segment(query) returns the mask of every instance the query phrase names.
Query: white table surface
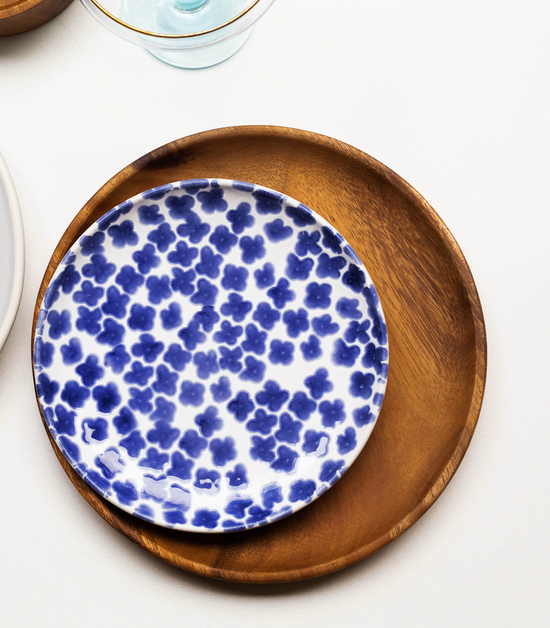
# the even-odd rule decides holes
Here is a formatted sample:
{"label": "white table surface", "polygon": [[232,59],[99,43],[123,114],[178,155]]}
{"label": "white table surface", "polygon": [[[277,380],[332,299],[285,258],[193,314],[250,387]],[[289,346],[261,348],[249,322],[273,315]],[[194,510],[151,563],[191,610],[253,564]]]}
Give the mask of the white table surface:
{"label": "white table surface", "polygon": [[[7,628],[188,626],[238,628],[369,626],[384,627],[550,627],[550,391],[548,360],[550,353],[550,193],[547,186],[550,169],[550,5],[544,0],[434,0],[367,2],[360,0],[277,0],[239,54],[212,69],[190,72],[168,66],[99,26],[77,1],[52,22],[30,33],[0,40],[0,147],[18,189],[26,232],[26,280],[19,316],[0,359],[0,465],[2,500],[0,527],[0,624]],[[134,159],[171,140],[206,129],[243,124],[271,124],[307,129],[343,140],[378,158],[417,188],[439,213],[461,245],[478,286],[488,331],[489,367],[484,407],[471,446],[454,479],[430,511],[400,538],[367,560],[336,574],[309,582],[272,586],[227,584],[187,573],[160,562],[113,530],[80,497],[56,460],[41,423],[34,396],[30,364],[31,321],[36,294],[51,253],[74,215],[104,182]]]}

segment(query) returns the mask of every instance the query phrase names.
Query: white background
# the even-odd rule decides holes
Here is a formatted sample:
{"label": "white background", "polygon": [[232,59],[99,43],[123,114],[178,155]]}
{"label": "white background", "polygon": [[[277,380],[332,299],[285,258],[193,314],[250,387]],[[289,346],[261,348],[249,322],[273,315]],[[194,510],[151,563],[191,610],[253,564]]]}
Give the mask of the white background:
{"label": "white background", "polygon": [[[102,626],[298,627],[309,626],[443,627],[550,627],[550,408],[548,359],[550,355],[550,192],[550,9],[547,1],[435,0],[277,0],[238,55],[215,68],[192,72],[172,68],[103,29],[76,0],[60,17],[33,32],[0,40],[0,146],[19,192],[26,232],[26,281],[19,317],[0,359],[0,624],[5,627]],[[241,585],[212,581],[165,565],[114,531],[80,498],[53,455],[36,408],[30,366],[31,319],[38,287],[52,251],[77,211],[106,180],[141,155],[173,139],[211,128],[244,124],[272,124],[306,129],[339,138],[378,158],[417,188],[437,210],[461,245],[477,283],[488,327],[489,365],[485,402],[472,444],[454,479],[430,511],[403,536],[367,560],[332,576],[292,585]]]}

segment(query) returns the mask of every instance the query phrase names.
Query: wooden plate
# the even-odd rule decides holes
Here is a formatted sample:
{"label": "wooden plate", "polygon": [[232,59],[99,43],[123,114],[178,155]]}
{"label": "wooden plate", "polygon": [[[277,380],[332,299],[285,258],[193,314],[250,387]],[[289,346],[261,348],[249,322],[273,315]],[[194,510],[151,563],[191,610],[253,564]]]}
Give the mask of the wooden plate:
{"label": "wooden plate", "polygon": [[363,259],[378,290],[386,317],[390,346],[390,371],[385,401],[376,427],[363,452],[341,480],[311,505],[287,519],[267,526],[235,534],[205,535],[168,530],[135,518],[102,499],[78,476],[49,437],[59,461],[80,493],[109,524],[146,550],[177,567],[215,578],[248,582],[283,582],[309,578],[333,572],[372,554],[404,532],[434,503],[454,474],[470,442],[481,407],[486,375],[486,339],[482,312],[474,281],[459,247],[437,214],[413,188],[385,166],[357,149],[336,140],[308,132],[276,127],[237,127],[210,131],[172,142],[142,157],[109,180],[78,213],[59,243],[48,266],[37,298],[33,327],[33,346],[36,320],[47,285],[61,259],[86,228],[115,205],[144,190],[173,181],[205,177],[235,179],[262,184],[296,198],[330,220]]}
{"label": "wooden plate", "polygon": [[54,18],[66,8],[73,0],[0,0],[0,36],[9,36],[22,33],[38,27]]}

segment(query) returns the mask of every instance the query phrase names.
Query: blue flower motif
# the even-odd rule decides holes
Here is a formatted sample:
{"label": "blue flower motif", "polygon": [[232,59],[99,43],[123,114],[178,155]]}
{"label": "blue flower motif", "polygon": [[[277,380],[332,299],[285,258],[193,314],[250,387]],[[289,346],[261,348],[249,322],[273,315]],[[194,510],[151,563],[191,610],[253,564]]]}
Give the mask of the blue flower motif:
{"label": "blue flower motif", "polygon": [[115,223],[121,216],[129,213],[133,207],[132,201],[128,200],[108,212],[99,220],[98,224],[98,228],[102,231],[107,230],[109,226]]}
{"label": "blue flower motif", "polygon": [[298,337],[301,332],[306,332],[309,328],[309,323],[307,311],[301,307],[297,312],[290,310],[285,311],[283,315],[283,321],[287,328],[287,333],[289,337],[294,338]]}
{"label": "blue flower motif", "polygon": [[263,355],[266,349],[265,344],[267,333],[258,329],[254,324],[248,324],[245,329],[246,339],[242,342],[241,346],[244,351],[256,353],[258,355]]}
{"label": "blue flower motif", "polygon": [[354,449],[357,445],[356,436],[356,430],[352,427],[347,427],[343,434],[339,435],[337,439],[337,445],[338,451],[341,455],[345,455]]}
{"label": "blue flower motif", "polygon": [[174,291],[179,292],[185,296],[189,296],[194,292],[195,288],[192,282],[196,279],[196,274],[194,270],[183,271],[178,268],[172,268],[172,272],[174,277],[171,281],[171,286]]}
{"label": "blue flower motif", "polygon": [[210,389],[212,397],[215,403],[220,403],[225,401],[231,397],[231,390],[230,381],[228,377],[222,376],[217,383],[211,384]]}
{"label": "blue flower motif", "polygon": [[220,273],[220,266],[223,261],[223,255],[215,254],[209,246],[204,246],[200,252],[200,262],[196,264],[195,268],[197,273],[200,274],[205,275],[212,279],[217,278]]}
{"label": "blue flower motif", "polygon": [[138,267],[139,272],[143,274],[147,274],[154,268],[160,265],[160,258],[155,255],[155,247],[151,244],[146,244],[142,250],[134,252],[132,257]]}
{"label": "blue flower motif", "polygon": [[342,280],[343,284],[351,289],[354,293],[361,293],[365,285],[366,281],[365,274],[356,264],[350,263],[348,270],[343,274]]}
{"label": "blue flower motif", "polygon": [[[202,278],[197,281],[197,291],[191,298],[191,302],[197,304],[205,306],[214,306],[218,292],[218,288],[205,279]],[[175,272],[177,268],[172,271]]]}
{"label": "blue flower motif", "polygon": [[239,267],[232,264],[227,264],[224,269],[224,275],[221,282],[223,287],[227,290],[236,290],[240,291],[245,290],[247,285],[248,271],[245,267]]}
{"label": "blue flower motif", "polygon": [[230,413],[234,414],[236,420],[240,422],[244,422],[255,407],[253,402],[250,398],[248,392],[244,391],[240,391],[233,400],[228,403],[227,408]]}
{"label": "blue flower motif", "polygon": [[195,200],[192,196],[186,195],[179,196],[171,195],[165,199],[165,204],[169,209],[169,214],[173,219],[178,220],[185,219],[195,204]]}
{"label": "blue flower motif", "polygon": [[361,427],[369,424],[373,422],[376,416],[372,413],[369,405],[353,410],[353,415],[354,421],[357,427]]}
{"label": "blue flower motif", "polygon": [[182,405],[187,406],[191,405],[197,407],[203,404],[205,389],[204,385],[198,382],[194,383],[188,380],[181,383],[179,400]]}
{"label": "blue flower motif", "polygon": [[159,252],[163,253],[167,251],[171,244],[173,244],[176,240],[176,234],[172,230],[168,223],[162,223],[158,228],[150,232],[147,237],[149,241],[155,244]]}
{"label": "blue flower motif", "polygon": [[237,499],[230,502],[225,508],[225,512],[234,517],[238,519],[244,518],[246,514],[246,509],[254,503],[252,499]]}
{"label": "blue flower motif", "polygon": [[253,446],[250,450],[250,455],[253,460],[259,460],[270,463],[275,459],[275,452],[273,451],[276,445],[276,441],[274,437],[270,436],[265,439],[259,436],[252,436],[251,439]]}
{"label": "blue flower motif", "polygon": [[219,349],[221,356],[219,360],[219,365],[222,370],[228,370],[233,373],[238,373],[243,367],[241,360],[243,354],[242,350],[239,346],[232,350],[226,347],[222,346]]}
{"label": "blue flower motif", "polygon": [[253,315],[253,319],[259,323],[263,328],[269,330],[273,329],[274,325],[280,320],[281,316],[280,312],[276,309],[271,308],[269,304],[265,302],[259,303],[257,308]]}
{"label": "blue flower motif", "polygon": [[160,448],[166,450],[170,449],[179,436],[180,434],[180,430],[173,427],[169,422],[160,420],[155,423],[155,427],[147,432],[147,440],[151,443],[158,444]]}
{"label": "blue flower motif", "polygon": [[70,294],[76,285],[79,283],[81,278],[79,273],[75,269],[74,264],[69,264],[62,271],[57,279],[57,284],[64,294]]}
{"label": "blue flower motif", "polygon": [[148,277],[146,281],[146,287],[149,292],[148,297],[150,302],[156,305],[160,304],[162,300],[170,298],[172,296],[172,292],[170,288],[170,278],[166,275],[161,277],[153,276]]}
{"label": "blue flower motif", "polygon": [[303,392],[296,392],[293,396],[291,401],[288,406],[290,411],[294,413],[300,420],[308,420],[317,407],[317,403],[311,399]]}
{"label": "blue flower motif", "polygon": [[157,367],[156,374],[156,380],[153,382],[152,387],[155,392],[160,394],[173,395],[176,393],[176,383],[178,378],[178,374],[169,370],[164,364]]}
{"label": "blue flower motif", "polygon": [[302,231],[298,233],[298,240],[295,246],[295,250],[296,254],[303,257],[310,253],[317,256],[322,250],[318,243],[320,239],[321,235],[319,231],[307,232],[309,231]]}
{"label": "blue flower motif", "polygon": [[316,282],[309,283],[306,288],[307,295],[304,300],[304,304],[309,308],[312,309],[316,308],[325,309],[329,307],[331,303],[330,297],[332,290],[332,286],[326,283],[320,284]]}
{"label": "blue flower motif", "polygon": [[120,503],[126,505],[130,505],[138,499],[138,494],[136,489],[133,484],[129,481],[125,483],[119,482],[118,481],[113,483],[112,487],[115,492]]}
{"label": "blue flower motif", "polygon": [[340,278],[340,273],[347,263],[344,257],[340,256],[331,257],[326,253],[322,253],[319,257],[316,272],[317,276],[321,278],[329,277],[335,279]]}
{"label": "blue flower motif", "polygon": [[350,344],[358,340],[364,344],[368,342],[369,338],[368,330],[370,326],[370,321],[367,319],[361,323],[356,320],[352,320],[349,324],[344,336],[345,340]]}
{"label": "blue flower motif", "polygon": [[61,399],[64,401],[74,409],[82,408],[90,395],[90,390],[86,387],[80,386],[77,381],[71,380],[72,381],[67,381],[61,393]]}
{"label": "blue flower motif", "polygon": [[236,293],[229,293],[228,301],[221,306],[221,313],[225,316],[231,316],[235,322],[242,322],[247,315],[252,309],[252,303],[249,301],[245,301],[242,296]]}
{"label": "blue flower motif", "polygon": [[105,239],[105,234],[101,232],[97,232],[90,236],[84,236],[78,241],[81,247],[81,251],[82,255],[87,256],[94,254],[100,254],[104,252],[103,243]]}
{"label": "blue flower motif", "polygon": [[275,242],[279,242],[284,240],[292,236],[293,232],[292,227],[285,225],[282,219],[279,218],[271,222],[266,223],[264,226],[264,231],[270,241]]}
{"label": "blue flower motif", "polygon": [[298,480],[290,486],[289,502],[293,503],[300,501],[309,502],[313,496],[315,492],[316,487],[316,483],[312,480]]}
{"label": "blue flower motif", "polygon": [[204,509],[202,509],[195,512],[195,515],[192,521],[192,525],[196,527],[204,527],[208,529],[212,529],[216,527],[220,516],[217,511],[211,511]]}
{"label": "blue flower motif", "polygon": [[162,199],[173,187],[171,184],[166,184],[161,186],[155,187],[142,193],[142,198],[149,200],[153,200],[157,201]]}
{"label": "blue flower motif", "polygon": [[229,231],[229,229],[224,225],[218,225],[208,240],[215,246],[219,253],[226,255],[230,251],[232,247],[236,245],[238,241],[238,237]]}
{"label": "blue flower motif", "polygon": [[265,410],[261,409],[257,409],[254,415],[254,418],[246,423],[246,429],[251,432],[258,432],[264,435],[270,434],[277,423],[277,417],[272,414],[267,414]]}
{"label": "blue flower motif", "polygon": [[271,412],[275,412],[279,411],[289,398],[290,394],[287,390],[281,389],[278,383],[272,380],[268,380],[264,385],[264,389],[258,392],[255,397],[257,403],[268,407]]}
{"label": "blue flower motif", "polygon": [[150,468],[157,470],[162,470],[164,466],[169,460],[169,455],[164,453],[159,452],[156,448],[150,447],[152,448],[147,449],[145,458],[139,461],[138,466]]}
{"label": "blue flower motif", "polygon": [[117,248],[124,248],[126,245],[133,246],[137,244],[139,239],[138,235],[134,230],[134,223],[130,220],[125,220],[119,225],[114,225],[108,228],[107,233],[112,239],[113,245]]}
{"label": "blue flower motif", "polygon": [[214,406],[208,406],[204,412],[196,416],[194,423],[198,426],[202,436],[208,438],[212,436],[215,431],[220,430],[223,426],[223,420],[217,416],[218,412],[217,408]]}
{"label": "blue flower motif", "polygon": [[87,472],[85,478],[88,483],[98,492],[103,495],[107,494],[111,486],[111,484],[108,480],[104,478],[96,471],[92,470]]}
{"label": "blue flower motif", "polygon": [[336,305],[336,309],[342,318],[354,319],[358,319],[362,318],[362,312],[358,309],[359,303],[359,299],[348,299],[343,297],[339,299]]}
{"label": "blue flower motif", "polygon": [[229,436],[224,439],[212,439],[209,446],[210,451],[212,455],[212,461],[215,466],[220,467],[224,466],[237,457],[237,452],[235,446],[235,440]]}
{"label": "blue flower motif", "polygon": [[[109,447],[103,454],[95,457],[94,462],[96,466],[100,469],[101,473],[104,478],[111,479],[116,476],[117,473],[120,473],[121,468],[124,464],[121,459],[119,451],[116,447]],[[102,422],[107,426],[107,421],[104,419],[97,419]],[[83,438],[84,442],[89,442],[84,438],[85,434],[83,432]],[[107,431],[105,431],[105,435],[107,435]]]}
{"label": "blue flower motif", "polygon": [[174,303],[169,304],[168,308],[160,312],[160,315],[162,323],[162,327],[168,331],[180,327],[182,323],[181,308],[179,304],[174,302]]}
{"label": "blue flower motif", "polygon": [[314,453],[319,457],[326,455],[328,447],[328,443],[330,439],[328,434],[324,432],[317,432],[313,430],[307,430],[304,435],[304,441],[302,447],[303,451],[308,454]]}
{"label": "blue flower motif", "polygon": [[111,275],[115,273],[116,267],[113,263],[109,263],[104,255],[93,254],[90,259],[90,262],[86,264],[82,267],[82,272],[84,276],[89,278],[93,277],[97,283],[105,283]]}
{"label": "blue flower motif", "polygon": [[215,324],[219,321],[220,317],[216,310],[211,306],[203,306],[203,308],[198,312],[194,314],[193,319],[195,321],[202,327],[205,332],[211,332]]}
{"label": "blue flower motif", "polygon": [[[49,325],[49,337],[54,340],[58,340],[61,336],[70,332],[71,328],[71,319],[69,310],[64,310],[60,313],[55,310],[51,310],[48,314],[47,318]],[[85,309],[80,306],[79,311],[80,314],[80,309]],[[78,321],[77,326],[78,328]]]}
{"label": "blue flower motif", "polygon": [[217,471],[213,470],[208,470],[204,468],[199,468],[196,473],[196,479],[194,483],[194,486],[200,489],[205,489],[209,490],[213,488],[218,488],[221,476]]}
{"label": "blue flower motif", "polygon": [[137,422],[133,413],[126,407],[122,407],[120,410],[118,415],[113,419],[113,423],[116,429],[118,434],[123,435],[129,434],[133,430],[137,427]]}
{"label": "blue flower motif", "polygon": [[240,373],[240,379],[247,381],[251,381],[257,383],[261,382],[265,374],[266,365],[261,361],[256,359],[252,356],[246,356],[244,360],[246,368]]}
{"label": "blue flower motif", "polygon": [[183,237],[188,237],[191,243],[197,244],[209,233],[211,228],[209,224],[202,222],[199,216],[193,211],[190,209],[185,217],[185,224],[180,224],[177,228],[177,233]]}
{"label": "blue flower motif", "polygon": [[367,400],[372,396],[372,385],[376,377],[370,373],[362,373],[358,371],[352,374],[350,381],[350,394],[355,397],[360,397]]}
{"label": "blue flower motif", "polygon": [[219,367],[215,350],[209,350],[207,353],[203,352],[198,352],[194,354],[193,361],[197,369],[197,376],[201,379],[208,379],[211,374],[215,374],[219,371]]}
{"label": "blue flower motif", "polygon": [[365,349],[365,353],[362,359],[362,364],[367,368],[374,368],[377,374],[381,375],[383,377],[387,377],[388,371],[388,365],[385,363],[388,358],[388,352],[386,348],[382,347],[375,347],[374,343],[369,343]]}
{"label": "blue flower motif", "polygon": [[212,187],[209,191],[205,191],[197,193],[197,198],[201,204],[201,208],[205,213],[210,214],[214,213],[214,211],[223,212],[227,210],[228,206],[227,201],[223,198],[224,192],[222,188],[218,187]]}
{"label": "blue flower motif", "polygon": [[122,373],[126,365],[131,361],[131,357],[122,344],[116,347],[111,351],[106,354],[104,360],[104,364],[112,369],[114,373],[118,374]]}
{"label": "blue flower motif", "polygon": [[90,439],[97,441],[104,441],[108,436],[108,424],[106,420],[101,418],[95,420],[91,419],[85,419],[82,424],[82,439],[85,444],[90,444]]}
{"label": "blue flower motif", "polygon": [[286,366],[292,363],[294,356],[294,346],[291,342],[287,342],[276,339],[270,343],[270,351],[268,358],[272,364],[282,364]]}
{"label": "blue flower motif", "polygon": [[126,449],[130,457],[134,458],[138,458],[141,452],[146,446],[146,441],[142,436],[140,430],[134,430],[127,436],[119,442],[119,446]]}
{"label": "blue flower motif", "polygon": [[45,295],[43,304],[46,309],[50,309],[58,299],[60,295],[60,286],[58,281],[54,280],[50,285],[47,290]]}
{"label": "blue flower motif", "polygon": [[153,390],[149,387],[141,390],[132,386],[129,390],[131,398],[128,403],[128,404],[132,410],[137,411],[143,414],[148,414],[154,409],[151,401],[153,397]]}
{"label": "blue flower motif", "polygon": [[150,334],[141,334],[139,337],[139,343],[135,343],[131,348],[132,354],[136,357],[142,357],[146,362],[151,363],[155,362],[159,355],[164,349],[164,344],[160,341],[156,341],[154,337]]}
{"label": "blue flower motif", "polygon": [[235,234],[241,234],[245,229],[250,227],[254,224],[255,220],[251,213],[251,204],[242,201],[235,210],[231,210],[226,214],[227,220],[231,223],[232,229]]}
{"label": "blue flower motif", "polygon": [[91,281],[85,280],[81,285],[81,291],[76,291],[73,295],[73,300],[77,303],[84,303],[92,307],[96,305],[104,293],[104,288],[100,287],[95,287]]}
{"label": "blue flower motif", "polygon": [[256,202],[256,211],[260,214],[278,214],[282,211],[283,196],[276,192],[264,189],[260,189],[253,192],[252,195]]}
{"label": "blue flower motif", "polygon": [[331,316],[326,314],[319,317],[312,319],[312,325],[313,329],[317,335],[322,337],[336,333],[339,329],[339,324],[332,321]]}
{"label": "blue flower motif", "polygon": [[41,338],[37,338],[35,345],[34,358],[35,364],[41,366],[48,368],[52,365],[55,348],[53,344],[49,342],[44,342]]}
{"label": "blue flower motif", "polygon": [[334,364],[350,368],[354,365],[361,351],[359,346],[355,345],[348,346],[343,340],[339,338],[334,342],[334,351],[332,355],[332,360]]}
{"label": "blue flower motif", "polygon": [[280,415],[280,427],[274,434],[276,439],[281,442],[286,442],[290,444],[297,444],[300,439],[300,432],[303,426],[302,420],[293,420],[291,416],[285,412]]}
{"label": "blue flower motif", "polygon": [[107,301],[100,307],[104,314],[114,316],[117,318],[123,318],[126,314],[126,308],[130,299],[127,295],[120,293],[116,287],[112,286],[107,289]]}
{"label": "blue flower motif", "polygon": [[264,486],[262,493],[262,501],[265,508],[272,509],[276,503],[279,503],[283,501],[283,497],[281,488],[275,484]]}
{"label": "blue flower motif", "polygon": [[52,423],[53,427],[58,434],[66,434],[73,437],[76,433],[74,422],[76,414],[75,412],[66,410],[67,409],[63,406],[59,404],[55,407],[55,415],[57,420]]}
{"label": "blue flower motif", "polygon": [[[135,271],[133,267],[125,264],[115,278],[115,282],[122,287],[123,290],[129,294],[135,294],[139,288],[143,284],[145,280],[143,276]],[[93,303],[89,303],[89,305],[94,305]],[[84,287],[85,282],[81,285]]]}
{"label": "blue flower motif", "polygon": [[234,470],[226,473],[226,477],[227,477],[229,481],[229,485],[232,487],[236,487],[248,484],[248,480],[246,468],[243,464],[237,464]]}
{"label": "blue flower motif", "polygon": [[268,287],[273,285],[275,282],[274,266],[270,262],[264,264],[263,269],[259,269],[254,272],[254,276],[256,280],[257,287],[260,289],[264,289]]}
{"label": "blue flower motif", "polygon": [[324,427],[334,427],[336,423],[338,423],[344,420],[346,415],[344,408],[344,403],[340,400],[335,400],[334,402],[324,401],[319,404],[319,411],[322,417],[322,422]]}
{"label": "blue flower motif", "polygon": [[101,344],[107,344],[113,347],[118,345],[121,343],[125,333],[125,329],[123,325],[121,325],[111,318],[108,318],[103,321],[103,330],[96,338],[97,342]]}
{"label": "blue flower motif", "polygon": [[200,436],[196,430],[187,430],[177,445],[189,456],[196,459],[200,457],[203,451],[207,447],[208,443],[207,439]]}
{"label": "blue flower motif", "polygon": [[98,381],[103,378],[105,372],[102,366],[100,366],[98,357],[94,355],[88,355],[86,359],[83,363],[76,367],[75,371],[79,375],[84,386],[89,387],[93,387],[96,383]]}
{"label": "blue flower motif", "polygon": [[266,252],[264,244],[264,237],[258,235],[253,238],[249,236],[244,236],[240,238],[239,246],[242,250],[242,261],[250,265],[258,259],[262,259],[265,255]]}
{"label": "blue flower motif", "polygon": [[307,280],[313,267],[314,263],[312,258],[308,257],[301,259],[291,252],[287,257],[287,266],[285,272],[288,277],[292,280]]}
{"label": "blue flower motif", "polygon": [[345,464],[343,460],[337,461],[328,460],[323,463],[319,477],[319,481],[328,483],[330,485],[334,484],[334,483],[339,476],[339,471],[343,468]]}
{"label": "blue flower motif", "polygon": [[273,287],[268,290],[267,295],[271,298],[278,309],[284,308],[287,303],[295,299],[295,293],[290,288],[290,282],[285,278],[280,278],[276,286]]}
{"label": "blue flower motif", "polygon": [[176,245],[176,250],[169,253],[168,256],[168,261],[173,264],[178,264],[184,267],[188,267],[192,265],[199,252],[198,248],[194,247],[189,247],[185,241],[181,240]]}
{"label": "blue flower motif", "polygon": [[168,363],[172,368],[180,372],[184,370],[187,364],[191,361],[192,357],[191,353],[182,349],[180,345],[176,344],[171,344],[166,352],[163,357],[164,361]]}
{"label": "blue flower motif", "polygon": [[316,359],[322,355],[322,351],[321,349],[320,342],[317,336],[310,335],[307,342],[300,343],[300,348],[302,352],[303,356],[306,361],[311,361]]}
{"label": "blue flower motif", "polygon": [[322,244],[329,249],[334,253],[339,254],[342,252],[341,243],[343,242],[343,238],[337,233],[328,227],[324,226],[322,227],[323,239]]}
{"label": "blue flower motif", "polygon": [[293,471],[299,454],[285,445],[283,445],[278,447],[277,452],[277,458],[271,463],[270,467],[276,471],[283,471],[287,473]]}
{"label": "blue flower motif", "polygon": [[149,306],[143,306],[137,303],[131,306],[130,315],[128,319],[128,325],[133,330],[148,331],[152,330],[154,325],[155,309]]}
{"label": "blue flower motif", "polygon": [[177,477],[183,480],[191,479],[192,475],[191,470],[195,463],[192,460],[185,458],[182,453],[177,451],[172,454],[171,463],[171,467],[166,471],[167,475]]}
{"label": "blue flower motif", "polygon": [[110,414],[121,402],[121,397],[115,384],[111,382],[104,386],[99,385],[94,387],[92,392],[92,396],[96,403],[99,412],[106,414]]}
{"label": "blue flower motif", "polygon": [[160,420],[171,421],[174,419],[176,411],[176,404],[169,401],[160,396],[155,398],[155,410],[151,414],[149,418],[152,420]]}
{"label": "blue flower motif", "polygon": [[165,218],[160,212],[159,205],[153,204],[151,205],[144,205],[140,206],[137,210],[139,219],[142,224],[149,225],[158,225],[163,222],[164,222]]}
{"label": "blue flower motif", "polygon": [[58,392],[60,387],[58,382],[50,379],[45,373],[39,373],[37,380],[37,391],[40,398],[42,398],[45,404],[51,404],[53,400]]}
{"label": "blue flower motif", "polygon": [[366,300],[368,305],[368,312],[373,322],[372,329],[372,335],[380,344],[385,345],[387,342],[387,329],[378,310],[379,299],[376,291],[373,285],[365,288],[362,293]]}
{"label": "blue flower motif", "polygon": [[243,328],[239,325],[233,326],[226,320],[224,320],[221,325],[221,328],[213,335],[213,339],[218,343],[225,343],[231,345],[235,345],[243,332]]}
{"label": "blue flower motif", "polygon": [[62,345],[60,349],[62,356],[63,363],[68,366],[69,366],[78,362],[82,359],[83,353],[81,344],[78,338],[72,338],[67,345]]}
{"label": "blue flower motif", "polygon": [[308,225],[312,225],[316,223],[316,221],[310,209],[301,204],[297,207],[288,206],[285,210],[286,215],[291,218],[293,222],[296,226],[300,228]]}
{"label": "blue flower motif", "polygon": [[311,397],[316,400],[320,399],[326,392],[330,392],[333,388],[333,384],[328,378],[329,372],[324,368],[320,368],[311,376],[305,379],[305,386],[309,389]]}
{"label": "blue flower motif", "polygon": [[262,509],[260,506],[256,505],[250,508],[248,513],[249,515],[246,520],[247,525],[264,522],[272,513],[272,509]]}
{"label": "blue flower motif", "polygon": [[[102,316],[100,309],[98,308],[91,310],[84,306],[78,306],[78,312],[79,316],[76,321],[76,326],[79,331],[85,331],[89,334],[94,336],[100,332],[101,328],[99,322]],[[48,317],[49,321],[50,316],[54,311],[52,311]]]}

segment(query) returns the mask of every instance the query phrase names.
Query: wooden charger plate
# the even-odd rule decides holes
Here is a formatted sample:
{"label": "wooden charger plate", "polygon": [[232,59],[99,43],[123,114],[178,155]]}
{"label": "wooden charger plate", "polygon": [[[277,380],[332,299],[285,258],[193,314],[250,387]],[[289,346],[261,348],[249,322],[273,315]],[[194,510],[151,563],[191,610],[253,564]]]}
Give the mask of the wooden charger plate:
{"label": "wooden charger plate", "polygon": [[243,582],[281,582],[305,579],[336,571],[370,555],[403,533],[432,505],[453,476],[466,451],[476,425],[482,401],[486,371],[486,339],[482,311],[474,281],[462,253],[448,229],[427,202],[394,172],[364,153],[337,140],[304,131],[275,127],[252,126],[218,129],[174,141],[138,159],[107,182],[80,211],[63,236],[47,268],[35,306],[33,342],[37,316],[50,278],[69,248],[91,224],[112,207],[142,191],[173,181],[206,177],[243,180],[271,187],[303,202],[331,222],[362,258],[380,295],[387,322],[390,348],[390,369],[386,396],[378,422],[364,450],[341,480],[315,502],[284,520],[245,532],[211,535],[179,532],[155,526],[122,511],[99,496],[69,465],[46,430],[60,463],[79,492],[110,525],[149,552],[178,567],[210,577]]}
{"label": "wooden charger plate", "polygon": [[0,0],[0,37],[5,36],[9,36],[22,33],[38,27],[51,20],[62,12],[73,0]]}

